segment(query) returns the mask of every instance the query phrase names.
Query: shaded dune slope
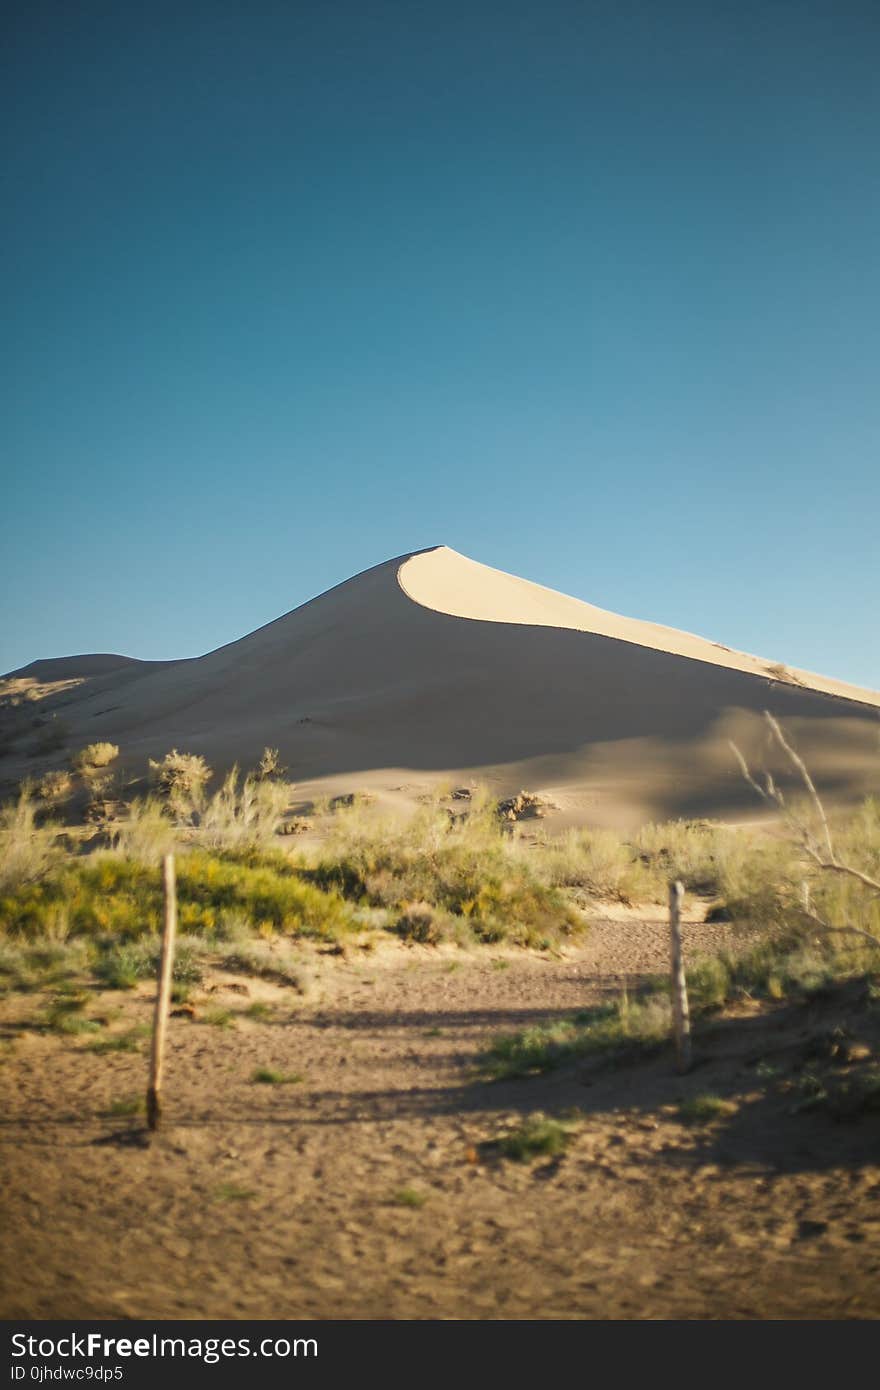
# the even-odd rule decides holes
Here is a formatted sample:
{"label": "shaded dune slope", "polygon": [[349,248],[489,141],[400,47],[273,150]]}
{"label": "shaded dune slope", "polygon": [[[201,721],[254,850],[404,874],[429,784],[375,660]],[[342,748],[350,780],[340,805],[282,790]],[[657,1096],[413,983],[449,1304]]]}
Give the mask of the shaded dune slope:
{"label": "shaded dune slope", "polygon": [[761,712],[768,707],[792,728],[826,790],[850,798],[877,784],[878,696],[832,683],[797,672],[790,681],[769,677],[767,663],[667,629],[633,622],[488,569],[442,547],[381,563],[235,643],[193,660],[108,671],[77,689],[65,704],[64,715],[81,741],[104,737],[120,744],[130,766],[175,747],[205,754],[214,767],[255,763],[264,745],[278,746],[292,776],[300,783],[341,776],[363,777],[384,770],[487,775],[499,786],[537,785],[571,789],[610,820],[644,814],[720,813],[752,806],[726,744],[731,735],[760,756]]}

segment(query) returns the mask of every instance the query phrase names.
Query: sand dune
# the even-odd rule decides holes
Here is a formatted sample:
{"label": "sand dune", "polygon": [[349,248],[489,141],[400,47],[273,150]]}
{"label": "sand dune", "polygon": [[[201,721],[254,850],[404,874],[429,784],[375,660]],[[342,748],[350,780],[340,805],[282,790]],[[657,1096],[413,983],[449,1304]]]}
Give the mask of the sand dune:
{"label": "sand dune", "polygon": [[440,612],[475,620],[562,628],[614,638],[648,648],[792,683],[850,699],[880,705],[880,695],[818,675],[740,652],[701,637],[664,626],[622,616],[470,560],[445,546],[410,557],[400,568],[398,576],[402,588],[413,601]]}
{"label": "sand dune", "polygon": [[[471,561],[444,546],[394,559],[358,575],[247,637],[194,660],[122,666],[91,675],[57,701],[74,746],[100,737],[115,741],[133,773],[172,746],[204,754],[215,767],[255,763],[264,745],[276,746],[303,791],[320,786],[412,790],[439,777],[489,781],[502,792],[525,786],[550,790],[566,818],[625,823],[650,815],[731,814],[753,810],[726,741],[732,736],[761,757],[762,711],[768,707],[788,725],[828,793],[847,799],[877,787],[880,771],[877,741],[880,695],[738,653],[689,634],[621,617]],[[89,658],[66,659],[63,674],[87,672]],[[40,662],[40,679],[51,679],[52,662]]]}

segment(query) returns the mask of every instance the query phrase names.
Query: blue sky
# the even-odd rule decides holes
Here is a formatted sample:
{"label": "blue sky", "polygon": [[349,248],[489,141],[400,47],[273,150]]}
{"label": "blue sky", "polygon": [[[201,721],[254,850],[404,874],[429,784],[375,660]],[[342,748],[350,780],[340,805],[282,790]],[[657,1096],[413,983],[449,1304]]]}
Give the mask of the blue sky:
{"label": "blue sky", "polygon": [[218,0],[147,5],[33,0],[8,6],[2,124],[5,211],[2,227],[4,501],[0,538],[0,671],[45,656],[100,650],[157,658],[198,654],[240,636],[364,567],[409,550],[444,542],[474,558],[602,605],[856,682],[880,688],[878,517],[880,418],[880,164],[880,17],[874,4],[835,0],[638,4],[625,0],[397,1]]}

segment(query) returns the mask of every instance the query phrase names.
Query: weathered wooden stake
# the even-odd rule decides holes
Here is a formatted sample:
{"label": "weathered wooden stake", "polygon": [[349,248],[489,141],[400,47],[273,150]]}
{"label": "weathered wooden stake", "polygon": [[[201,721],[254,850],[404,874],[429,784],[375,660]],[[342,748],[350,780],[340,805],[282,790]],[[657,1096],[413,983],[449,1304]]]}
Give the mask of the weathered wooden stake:
{"label": "weathered wooden stake", "polygon": [[669,898],[672,998],[674,1028],[678,1071],[683,1073],[689,1070],[691,1063],[691,1043],[689,1009],[682,950],[680,917],[684,888],[681,880],[669,884]]}
{"label": "weathered wooden stake", "polygon": [[147,1120],[150,1130],[157,1130],[161,1114],[161,1091],[165,1041],[171,993],[177,919],[176,886],[174,854],[168,854],[163,861],[164,901],[164,928],[158,978],[158,984],[154,1018],[149,1081],[147,1096]]}

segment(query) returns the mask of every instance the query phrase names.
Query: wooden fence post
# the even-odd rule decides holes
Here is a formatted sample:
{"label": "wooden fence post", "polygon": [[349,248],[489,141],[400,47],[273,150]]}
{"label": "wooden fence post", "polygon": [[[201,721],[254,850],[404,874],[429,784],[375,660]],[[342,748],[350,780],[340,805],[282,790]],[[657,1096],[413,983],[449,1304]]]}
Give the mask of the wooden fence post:
{"label": "wooden fence post", "polygon": [[153,1030],[149,1082],[147,1094],[147,1121],[150,1130],[157,1130],[161,1114],[161,1094],[166,1032],[171,993],[177,919],[176,884],[174,854],[168,854],[163,860],[164,904],[164,927],[158,977],[158,981]]}
{"label": "wooden fence post", "polygon": [[689,1009],[682,950],[680,917],[684,888],[681,881],[673,881],[669,886],[670,945],[671,955],[672,1006],[678,1071],[683,1073],[689,1070],[691,1063],[691,1043]]}

